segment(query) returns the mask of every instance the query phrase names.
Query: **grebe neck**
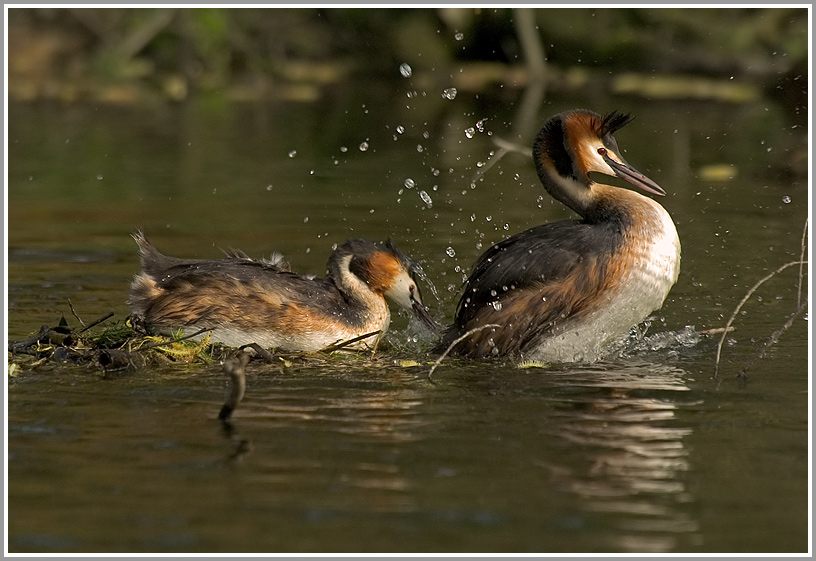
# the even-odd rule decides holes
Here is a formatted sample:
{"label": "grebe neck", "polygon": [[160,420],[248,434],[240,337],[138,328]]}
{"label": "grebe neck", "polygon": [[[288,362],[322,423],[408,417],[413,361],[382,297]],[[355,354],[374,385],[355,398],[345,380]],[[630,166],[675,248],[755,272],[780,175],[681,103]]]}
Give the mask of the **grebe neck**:
{"label": "grebe neck", "polygon": [[547,191],[552,197],[585,218],[592,203],[592,184],[588,172],[577,165],[578,161],[565,140],[566,134],[563,119],[550,119],[540,130],[533,145],[533,157],[539,179]]}

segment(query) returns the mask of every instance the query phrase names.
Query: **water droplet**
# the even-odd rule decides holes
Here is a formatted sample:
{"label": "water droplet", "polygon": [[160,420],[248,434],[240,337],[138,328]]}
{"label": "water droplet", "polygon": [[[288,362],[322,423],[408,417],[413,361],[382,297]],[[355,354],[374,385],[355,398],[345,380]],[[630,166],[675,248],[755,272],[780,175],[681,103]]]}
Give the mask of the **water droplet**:
{"label": "water droplet", "polygon": [[367,151],[369,147],[369,145],[367,141],[363,141],[359,146],[359,150],[363,152]]}
{"label": "water droplet", "polygon": [[442,91],[442,97],[449,100],[454,100],[457,94],[458,93],[456,88],[448,88]]}
{"label": "water droplet", "polygon": [[409,64],[405,63],[401,63],[399,67],[400,74],[404,77],[407,78],[411,77],[412,73],[412,69]]}
{"label": "water droplet", "polygon": [[309,217],[307,216],[308,217],[304,217],[303,222],[304,223],[308,223],[309,221]]}
{"label": "water droplet", "polygon": [[406,133],[405,132],[405,128],[401,125],[400,125],[396,127],[396,129],[397,133],[402,134]]}
{"label": "water droplet", "polygon": [[485,217],[485,219],[487,222],[491,222],[492,220],[492,216],[489,215]]}
{"label": "water droplet", "polygon": [[420,199],[421,198],[430,208],[432,205],[432,199],[430,196],[426,191],[423,190],[419,192]]}
{"label": "water droplet", "polygon": [[472,127],[465,129],[465,134],[467,138],[472,138],[474,137],[476,132],[474,128]]}
{"label": "water droplet", "polygon": [[266,186],[266,190],[269,191],[271,191],[273,189],[273,185],[271,184],[270,184]]}
{"label": "water droplet", "polygon": [[297,152],[296,150],[291,150],[288,154],[288,155],[290,158],[294,158],[296,156]]}
{"label": "water droplet", "polygon": [[483,118],[476,123],[476,129],[480,132],[484,132],[484,123],[489,119],[487,118]]}
{"label": "water droplet", "polygon": [[497,295],[497,291],[495,289],[491,289],[490,294],[492,297],[496,297]]}
{"label": "water droplet", "polygon": [[407,178],[406,180],[405,178],[404,184],[406,188],[411,189],[415,187],[415,183],[413,179],[409,178]]}
{"label": "water droplet", "polygon": [[97,180],[99,181],[103,180],[103,176],[102,174],[98,174],[96,177]]}
{"label": "water droplet", "polygon": [[464,38],[464,34],[461,32],[456,32],[454,36],[455,40],[458,41],[462,41]]}
{"label": "water droplet", "polygon": [[500,311],[502,309],[502,305],[500,301],[497,300],[497,301],[492,302],[492,306],[496,311]]}
{"label": "water droplet", "polygon": [[782,202],[785,204],[789,204],[791,201],[791,197],[786,195],[782,197]]}
{"label": "water droplet", "polygon": [[447,247],[445,251],[448,256],[451,257],[455,257],[455,252],[454,248],[450,247]]}
{"label": "water droplet", "polygon": [[424,147],[421,145],[417,145],[417,152],[419,152],[420,153],[424,151]]}
{"label": "water droplet", "polygon": [[348,150],[349,149],[345,146],[341,146],[340,149],[340,150],[342,153],[346,153]]}

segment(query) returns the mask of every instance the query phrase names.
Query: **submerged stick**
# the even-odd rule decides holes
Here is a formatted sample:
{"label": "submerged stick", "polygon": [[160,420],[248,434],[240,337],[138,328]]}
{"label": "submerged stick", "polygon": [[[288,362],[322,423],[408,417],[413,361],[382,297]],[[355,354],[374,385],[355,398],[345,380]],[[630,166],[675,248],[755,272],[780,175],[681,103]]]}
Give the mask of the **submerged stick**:
{"label": "submerged stick", "polygon": [[470,336],[475,333],[487,328],[495,328],[501,326],[498,324],[487,324],[482,326],[472,329],[456,339],[452,342],[435,362],[428,373],[428,380],[432,382],[432,376],[437,367],[440,365],[443,360],[456,345]]}
{"label": "submerged stick", "polygon": [[245,352],[241,352],[236,356],[225,361],[222,370],[229,377],[229,385],[224,403],[218,415],[219,420],[224,421],[228,420],[244,396],[246,387],[246,381],[245,370],[249,360],[249,354]]}

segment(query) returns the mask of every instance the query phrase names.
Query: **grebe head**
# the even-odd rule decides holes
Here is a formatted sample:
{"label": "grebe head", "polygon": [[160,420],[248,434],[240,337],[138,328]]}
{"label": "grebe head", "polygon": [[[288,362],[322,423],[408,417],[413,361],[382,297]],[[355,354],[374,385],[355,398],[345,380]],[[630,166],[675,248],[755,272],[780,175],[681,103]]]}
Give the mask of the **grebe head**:
{"label": "grebe head", "polygon": [[365,283],[368,289],[383,296],[403,308],[410,311],[425,325],[433,331],[437,331],[439,326],[423,304],[419,287],[417,283],[418,270],[411,260],[389,240],[384,244],[378,244],[362,239],[351,239],[336,248],[328,262],[328,275],[340,288],[350,288],[358,282]]}
{"label": "grebe head", "polygon": [[594,200],[592,189],[595,184],[590,176],[591,171],[619,177],[649,193],[665,196],[665,191],[653,181],[627,163],[622,157],[613,134],[618,130],[633,120],[634,116],[613,112],[604,116],[587,110],[573,110],[555,115],[545,122],[536,137],[533,148],[533,155],[540,179],[551,195],[583,216],[586,215]]}

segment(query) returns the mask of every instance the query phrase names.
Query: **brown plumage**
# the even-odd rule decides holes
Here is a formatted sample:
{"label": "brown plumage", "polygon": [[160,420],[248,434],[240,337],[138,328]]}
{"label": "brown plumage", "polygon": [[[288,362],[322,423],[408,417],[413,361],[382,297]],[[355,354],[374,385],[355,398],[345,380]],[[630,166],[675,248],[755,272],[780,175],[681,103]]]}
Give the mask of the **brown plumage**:
{"label": "brown plumage", "polygon": [[596,183],[590,177],[591,171],[618,176],[652,194],[665,195],[660,187],[624,161],[612,134],[630,121],[631,117],[615,113],[604,116],[585,110],[573,110],[553,116],[545,122],[534,141],[533,156],[540,179],[550,195],[578,213],[582,218],[533,227],[492,246],[476,262],[460,299],[453,324],[438,347],[442,350],[467,332],[475,331],[456,345],[451,352],[474,357],[503,356],[558,361],[593,360],[599,357],[605,344],[621,336],[661,305],[679,273],[680,246],[674,225],[668,214],[658,203],[633,191]]}
{"label": "brown plumage", "polygon": [[389,326],[390,314],[385,297],[409,310],[427,326],[436,327],[422,302],[412,262],[391,243],[377,244],[362,239],[351,239],[335,249],[328,260],[326,278],[321,278],[293,273],[279,255],[267,260],[254,260],[233,249],[225,259],[197,260],[180,259],[163,255],[154,248],[141,233],[137,232],[134,237],[139,247],[142,271],[133,279],[129,302],[134,316],[152,331],[184,330],[185,334],[202,330],[210,331],[213,341],[235,346],[257,343],[262,346],[291,350],[314,351],[364,335],[375,333],[348,348],[371,348]]}

